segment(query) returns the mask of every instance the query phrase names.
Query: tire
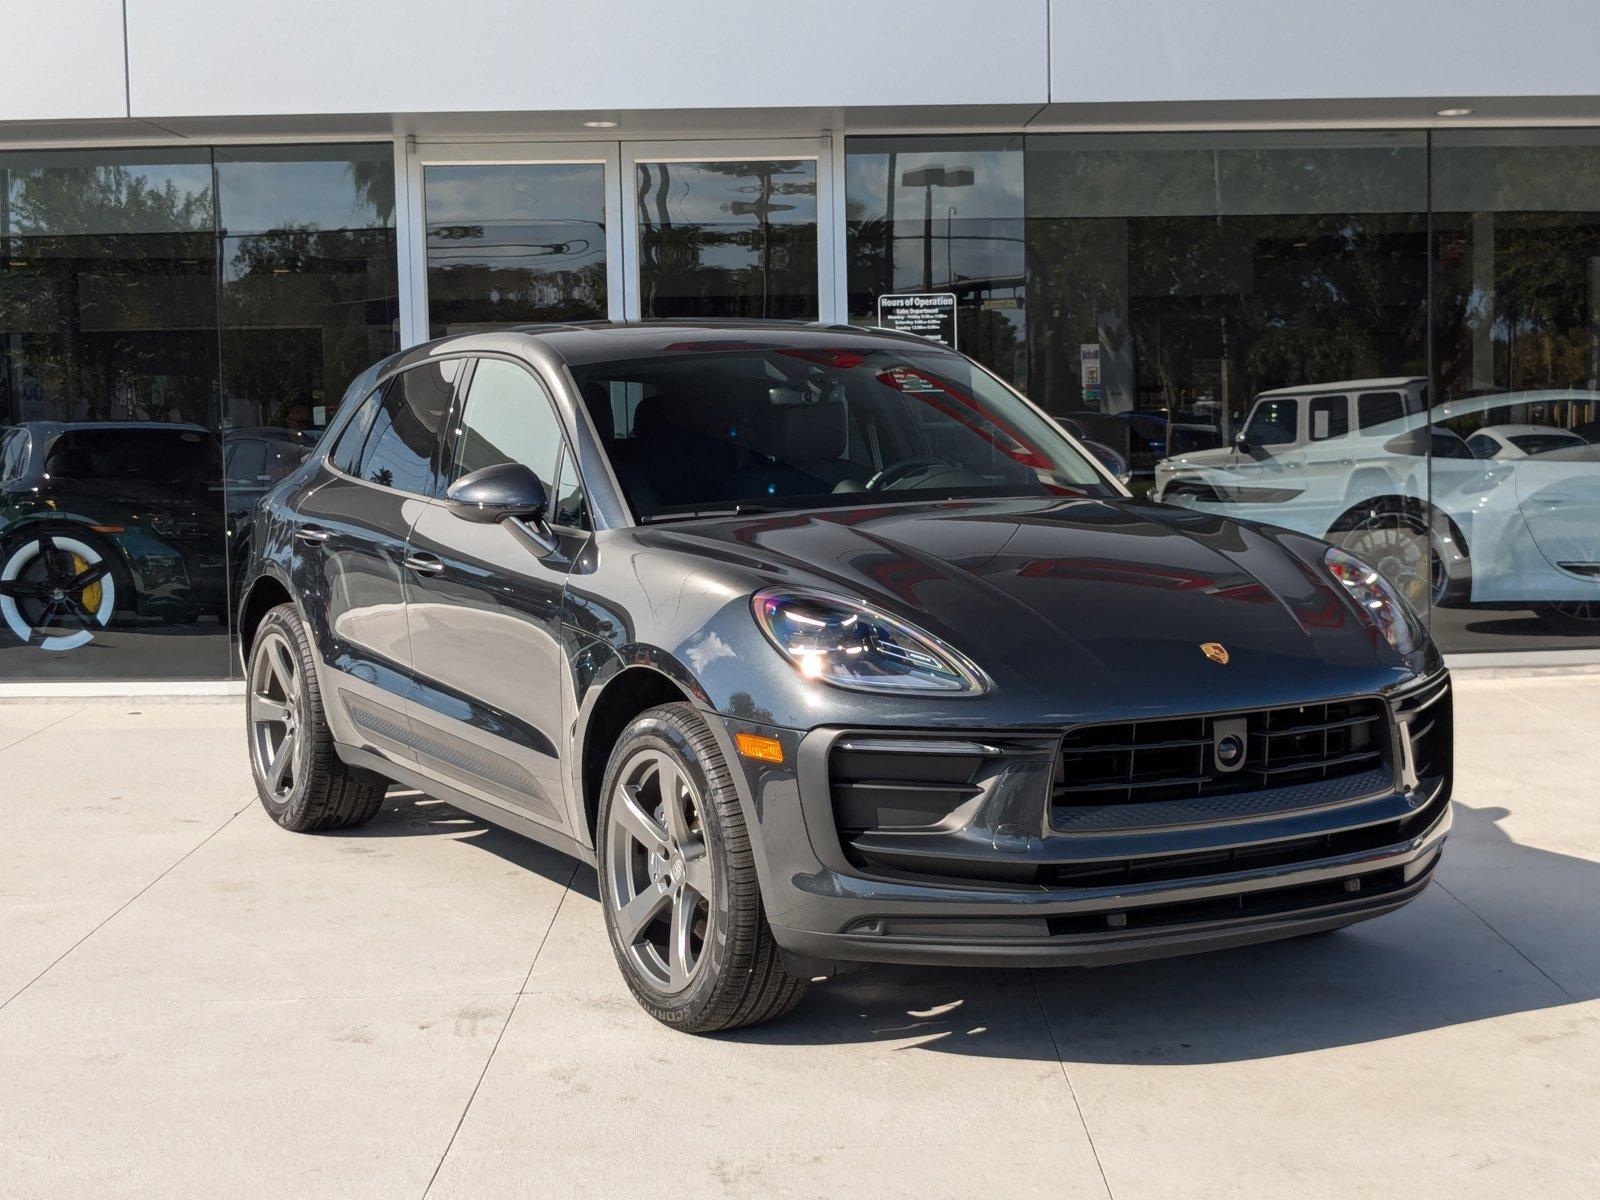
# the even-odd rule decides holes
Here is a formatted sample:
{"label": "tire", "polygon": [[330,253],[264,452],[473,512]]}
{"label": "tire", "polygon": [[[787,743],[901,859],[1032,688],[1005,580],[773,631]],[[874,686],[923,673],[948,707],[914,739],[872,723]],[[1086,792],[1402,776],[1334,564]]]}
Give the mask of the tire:
{"label": "tire", "polygon": [[262,805],[277,824],[293,832],[317,832],[353,828],[370,820],[381,809],[388,781],[370,772],[349,767],[338,756],[325,716],[316,674],[314,651],[293,604],[284,604],[271,609],[262,621],[251,649],[247,683],[246,725],[252,773]]}
{"label": "tire", "polygon": [[1536,610],[1539,617],[1551,631],[1570,637],[1600,637],[1600,601],[1574,601],[1559,604],[1541,606]]}
{"label": "tire", "polygon": [[1467,604],[1471,593],[1471,562],[1456,524],[1440,512],[1429,513],[1417,500],[1391,496],[1366,500],[1342,513],[1325,535],[1326,539],[1376,567],[1420,612],[1423,607],[1457,607]]}
{"label": "tire", "polygon": [[[654,1019],[683,1032],[702,1034],[761,1024],[789,1013],[801,1000],[808,981],[788,975],[764,914],[749,836],[730,771],[710,730],[690,705],[676,702],[646,710],[625,729],[612,752],[604,780],[597,829],[602,910],[616,960],[636,1000]],[[675,817],[667,808],[667,796],[675,797]]]}
{"label": "tire", "polygon": [[[48,652],[69,652],[84,646],[114,623],[118,612],[131,610],[134,604],[133,589],[122,568],[118,554],[101,539],[73,528],[37,528],[6,540],[0,548],[0,626],[26,645]],[[69,589],[72,600],[50,600],[25,592],[42,581],[28,578],[43,565],[49,577],[46,585],[59,585],[77,572],[93,567],[100,569],[99,581],[87,589]]]}

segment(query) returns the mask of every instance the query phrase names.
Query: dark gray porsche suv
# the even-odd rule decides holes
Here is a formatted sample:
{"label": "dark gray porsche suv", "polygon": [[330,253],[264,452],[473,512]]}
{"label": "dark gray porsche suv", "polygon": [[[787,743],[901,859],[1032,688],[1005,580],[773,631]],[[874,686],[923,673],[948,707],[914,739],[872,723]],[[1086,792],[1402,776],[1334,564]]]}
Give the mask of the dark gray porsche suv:
{"label": "dark gray porsche suv", "polygon": [[863,963],[1045,965],[1109,963],[1316,933],[1391,911],[1418,895],[1435,869],[1450,820],[1451,685],[1418,619],[1377,571],[1321,541],[1279,529],[1136,502],[1049,418],[970,360],[921,340],[839,326],[657,324],[541,327],[447,338],[386,359],[357,380],[314,454],[261,502],[241,609],[251,760],[263,805],[286,828],[313,832],[361,824],[396,781],[594,863],[611,945],[631,989],[649,1013],[677,1028],[703,1032],[764,1021],[792,1009],[810,979]]}

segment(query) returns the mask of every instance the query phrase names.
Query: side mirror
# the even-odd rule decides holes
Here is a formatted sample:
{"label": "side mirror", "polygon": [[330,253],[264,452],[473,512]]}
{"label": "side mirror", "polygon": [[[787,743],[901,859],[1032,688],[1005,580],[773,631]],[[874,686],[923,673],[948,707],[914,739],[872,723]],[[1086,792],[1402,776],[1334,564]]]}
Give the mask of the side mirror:
{"label": "side mirror", "polygon": [[1235,435],[1233,440],[1233,444],[1238,451],[1242,453],[1249,453],[1252,448],[1246,432],[1242,430]]}
{"label": "side mirror", "polygon": [[548,504],[545,488],[537,476],[523,464],[505,463],[478,470],[460,478],[448,487],[445,499],[452,512],[462,519],[478,523],[491,524],[514,518],[541,524]]}

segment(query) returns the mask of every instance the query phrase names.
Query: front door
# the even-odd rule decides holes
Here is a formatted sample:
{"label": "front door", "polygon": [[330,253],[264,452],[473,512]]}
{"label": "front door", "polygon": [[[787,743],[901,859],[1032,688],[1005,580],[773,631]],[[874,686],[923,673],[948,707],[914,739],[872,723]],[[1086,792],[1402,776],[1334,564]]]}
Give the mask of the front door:
{"label": "front door", "polygon": [[421,144],[409,155],[406,206],[411,214],[402,266],[407,285],[401,330],[407,345],[443,335],[533,322],[606,319],[701,318],[843,320],[844,302],[836,270],[833,166],[827,139],[777,139],[754,142],[701,141]]}
{"label": "front door", "polygon": [[[512,521],[486,525],[460,518],[441,499],[425,506],[410,533],[409,559],[419,567],[407,580],[411,654],[416,680],[410,711],[423,770],[552,827],[571,832],[560,774],[571,683],[560,615],[570,555],[583,538],[561,538],[562,549],[548,555]],[[444,464],[441,492],[455,479],[490,466],[516,461],[539,476],[554,506],[550,519],[563,520],[561,499],[572,492],[557,482],[564,441],[553,405],[541,382],[524,364],[488,356],[475,361]]]}

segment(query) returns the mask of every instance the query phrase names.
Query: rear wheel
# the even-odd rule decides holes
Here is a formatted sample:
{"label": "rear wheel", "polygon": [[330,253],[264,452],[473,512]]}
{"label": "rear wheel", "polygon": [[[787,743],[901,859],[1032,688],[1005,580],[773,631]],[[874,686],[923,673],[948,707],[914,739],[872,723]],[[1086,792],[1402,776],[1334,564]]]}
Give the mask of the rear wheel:
{"label": "rear wheel", "polygon": [[298,833],[355,827],[371,819],[380,810],[388,782],[373,773],[349,767],[338,757],[325,717],[315,671],[314,652],[293,605],[283,604],[266,613],[251,649],[247,688],[247,720],[252,771],[262,805],[277,824]]}
{"label": "rear wheel", "polygon": [[691,706],[679,702],[647,710],[624,731],[612,754],[604,782],[599,824],[600,890],[605,921],[619,966],[637,1001],[658,1021],[686,1032],[705,1033],[762,1023],[790,1012],[801,1000],[807,981],[787,975],[763,911],[748,832],[727,765],[712,734]]}
{"label": "rear wheel", "polygon": [[1537,610],[1539,617],[1552,631],[1574,637],[1600,637],[1600,601],[1567,601],[1541,607]]}

